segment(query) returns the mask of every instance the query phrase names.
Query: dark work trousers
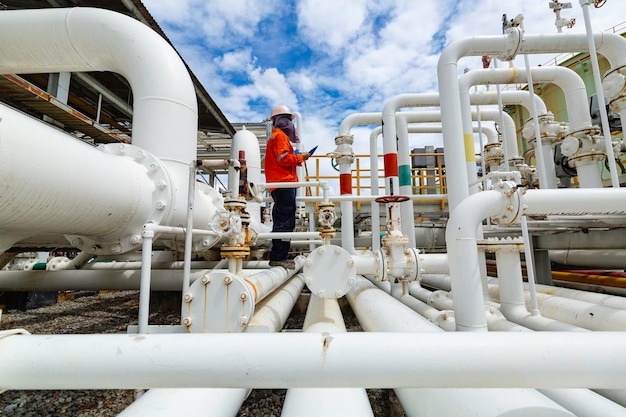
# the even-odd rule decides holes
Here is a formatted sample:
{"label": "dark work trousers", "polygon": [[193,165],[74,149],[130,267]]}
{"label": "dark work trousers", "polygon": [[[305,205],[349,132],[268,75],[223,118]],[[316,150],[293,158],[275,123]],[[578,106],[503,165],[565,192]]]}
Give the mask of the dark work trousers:
{"label": "dark work trousers", "polygon": [[[296,196],[296,188],[280,188],[272,191],[271,193],[274,203],[272,211],[273,227],[271,232],[293,232],[295,228]],[[269,256],[270,260],[286,260],[290,249],[290,240],[277,239],[273,239]]]}

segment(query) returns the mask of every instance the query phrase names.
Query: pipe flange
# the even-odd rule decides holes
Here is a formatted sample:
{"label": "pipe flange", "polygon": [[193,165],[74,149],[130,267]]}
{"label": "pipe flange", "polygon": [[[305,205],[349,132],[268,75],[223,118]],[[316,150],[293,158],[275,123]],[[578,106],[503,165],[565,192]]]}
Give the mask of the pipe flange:
{"label": "pipe flange", "polygon": [[144,225],[148,223],[161,224],[168,218],[173,202],[173,186],[166,167],[159,159],[143,149],[129,144],[104,144],[97,146],[100,150],[108,154],[126,158],[141,166],[149,180],[153,184],[151,198],[152,210],[147,217],[138,217],[136,212],[135,217],[130,218],[123,231],[116,231],[108,234],[97,236],[65,235],[66,239],[75,247],[83,251],[96,255],[116,255],[139,249],[142,243],[141,233]]}
{"label": "pipe flange", "polygon": [[332,299],[338,299],[344,296],[352,287],[356,281],[356,264],[349,252],[339,246],[329,245],[325,245],[319,247],[312,251],[305,261],[303,270],[305,282],[311,293],[321,298]]}
{"label": "pipe flange", "polygon": [[246,245],[233,245],[223,244],[220,249],[220,257],[223,259],[247,259],[250,254],[250,247]]}
{"label": "pipe flange", "polygon": [[347,135],[340,135],[335,138],[335,143],[337,146],[345,144],[350,145],[354,144],[354,136],[349,134],[345,134]]}
{"label": "pipe flange", "polygon": [[603,91],[605,96],[610,100],[611,104],[615,101],[619,100],[624,98],[624,94],[626,87],[626,78],[622,71],[626,71],[626,66],[622,66],[611,70],[606,73],[602,84]]}
{"label": "pipe flange", "polygon": [[505,34],[505,42],[504,49],[495,57],[501,61],[510,61],[514,59],[518,54],[522,44],[522,35],[520,27],[511,27],[506,30]]}
{"label": "pipe flange", "polygon": [[502,209],[499,214],[491,218],[494,224],[511,224],[516,222],[521,214],[522,208],[519,195],[520,190],[514,182],[508,181],[497,182],[493,187],[495,190],[501,192],[506,197],[507,201],[505,205]]}
{"label": "pipe flange", "polygon": [[186,306],[186,316],[183,323],[189,333],[241,333],[254,313],[254,292],[241,276],[223,271],[213,271],[194,281],[190,287],[188,293],[184,295],[184,302]]}

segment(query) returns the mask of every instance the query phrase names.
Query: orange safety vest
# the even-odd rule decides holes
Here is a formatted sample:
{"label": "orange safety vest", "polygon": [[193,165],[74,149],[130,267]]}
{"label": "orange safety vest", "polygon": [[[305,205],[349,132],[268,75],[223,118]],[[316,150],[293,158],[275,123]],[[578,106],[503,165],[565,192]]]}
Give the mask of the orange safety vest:
{"label": "orange safety vest", "polygon": [[296,170],[296,166],[300,165],[304,161],[301,154],[295,154],[287,135],[280,128],[274,128],[272,134],[268,140],[266,149],[265,160],[265,170],[266,182],[270,183],[279,182],[298,182]]}

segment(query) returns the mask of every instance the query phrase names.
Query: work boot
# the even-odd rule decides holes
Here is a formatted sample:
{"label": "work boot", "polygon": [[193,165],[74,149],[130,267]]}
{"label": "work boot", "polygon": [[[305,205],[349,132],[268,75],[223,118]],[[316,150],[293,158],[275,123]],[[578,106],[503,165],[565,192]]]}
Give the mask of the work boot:
{"label": "work boot", "polygon": [[296,267],[294,260],[288,259],[286,260],[270,260],[269,263],[270,266],[279,266],[283,267],[287,269],[295,269]]}

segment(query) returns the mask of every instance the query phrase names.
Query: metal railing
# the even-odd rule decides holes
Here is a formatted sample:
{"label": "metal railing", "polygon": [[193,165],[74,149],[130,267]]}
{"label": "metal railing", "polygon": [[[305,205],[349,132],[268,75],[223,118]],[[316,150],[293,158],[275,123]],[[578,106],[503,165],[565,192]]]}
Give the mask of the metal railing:
{"label": "metal railing", "polygon": [[[415,157],[428,157],[436,162],[430,166],[411,167],[411,186],[413,195],[446,194],[447,188],[444,160],[444,153],[411,153],[411,161]],[[384,172],[382,168],[378,168],[378,183],[371,184],[370,154],[356,154],[351,174],[352,180],[352,195],[359,196],[376,194],[384,195]],[[330,155],[315,155],[310,158],[306,167],[306,176],[305,181],[327,181],[333,189],[339,190],[339,173],[336,162]],[[448,202],[433,198],[433,200],[420,200],[420,203],[432,204],[437,202],[442,210]],[[319,196],[321,192],[318,186],[307,189],[307,196]],[[356,210],[360,210],[361,202],[357,201]],[[377,187],[378,192],[372,193],[372,187]],[[383,155],[378,155],[381,166]]]}

